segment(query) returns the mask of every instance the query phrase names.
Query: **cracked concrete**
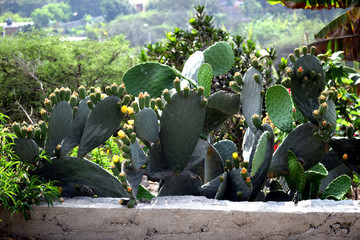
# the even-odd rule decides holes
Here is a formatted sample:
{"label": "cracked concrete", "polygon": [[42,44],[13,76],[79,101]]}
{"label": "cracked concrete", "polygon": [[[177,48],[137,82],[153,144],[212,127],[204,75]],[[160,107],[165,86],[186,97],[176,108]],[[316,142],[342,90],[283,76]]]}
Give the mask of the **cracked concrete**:
{"label": "cracked concrete", "polygon": [[31,236],[37,239],[75,239],[79,240],[104,239],[144,239],[153,240],[170,239],[174,240],[179,239],[274,239],[360,239],[360,201],[309,200],[299,202],[297,206],[291,202],[235,202],[211,200],[203,197],[185,196],[155,198],[150,204],[139,204],[133,209],[129,209],[120,205],[116,198],[80,198],[66,199],[63,204],[56,203],[52,209],[46,205],[34,206],[34,210],[31,214],[31,219],[27,222],[19,215],[10,216],[8,212],[0,207],[0,217],[3,221],[0,225],[0,230],[11,234]]}

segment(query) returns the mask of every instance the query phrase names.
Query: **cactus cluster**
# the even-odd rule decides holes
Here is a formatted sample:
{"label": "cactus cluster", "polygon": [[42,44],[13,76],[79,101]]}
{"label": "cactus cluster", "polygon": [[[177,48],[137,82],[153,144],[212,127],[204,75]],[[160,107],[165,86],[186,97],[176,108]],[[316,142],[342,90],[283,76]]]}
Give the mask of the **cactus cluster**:
{"label": "cactus cluster", "polygon": [[[229,71],[234,61],[234,56],[228,43],[220,42],[202,52],[198,51],[190,57],[181,73],[168,66],[157,63],[140,63],[126,72],[121,86],[114,84],[105,88],[104,94],[100,89],[80,87],[76,93],[67,89],[57,89],[45,100],[42,115],[45,121],[33,126],[26,124],[12,124],[16,136],[14,149],[22,161],[34,162],[39,154],[39,148],[44,149],[51,158],[51,163],[44,163],[36,172],[44,177],[61,181],[65,196],[73,196],[86,186],[86,193],[101,196],[124,197],[121,203],[132,207],[136,204],[138,192],[144,190],[140,184],[144,174],[151,180],[160,181],[159,196],[170,195],[202,195],[211,198],[241,201],[291,199],[298,200],[316,196],[321,182],[328,174],[319,162],[327,156],[329,145],[336,149],[337,143],[332,137],[336,124],[336,114],[334,100],[337,94],[334,88],[326,89],[323,70],[319,60],[308,51],[307,47],[295,50],[295,55],[288,56],[294,66],[286,68],[287,77],[281,84],[267,85],[262,76],[264,70],[258,58],[251,56],[251,66],[245,74],[235,73],[230,85],[236,94],[222,91],[210,94],[210,86],[212,77]],[[238,113],[243,114],[248,128],[244,137],[243,148],[240,152],[232,141],[226,140],[213,142],[211,135],[224,121]],[[118,134],[123,161],[117,156],[113,157],[112,174],[83,158],[92,150],[102,144],[114,134]],[[274,153],[274,131],[271,124],[262,121],[264,100],[267,113],[273,125],[288,134]],[[272,180],[270,191],[265,197],[263,189],[267,179],[272,177],[282,177],[281,183]],[[345,189],[337,190],[331,195],[331,189],[339,189],[335,183],[323,194],[337,199]],[[77,157],[68,156],[69,152],[78,145]],[[348,149],[346,153],[353,159],[354,154]],[[293,123],[300,119],[303,123],[297,126]],[[284,188],[291,189],[290,194],[285,193]]]}

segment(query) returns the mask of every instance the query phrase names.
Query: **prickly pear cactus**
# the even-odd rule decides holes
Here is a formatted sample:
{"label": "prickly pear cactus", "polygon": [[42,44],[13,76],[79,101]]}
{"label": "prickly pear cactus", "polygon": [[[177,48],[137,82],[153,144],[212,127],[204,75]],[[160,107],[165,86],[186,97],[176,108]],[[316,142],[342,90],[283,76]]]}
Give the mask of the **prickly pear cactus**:
{"label": "prickly pear cactus", "polygon": [[[256,68],[251,67],[246,73],[244,77],[244,83],[242,89],[241,100],[242,108],[242,112],[249,127],[254,133],[259,129],[252,123],[251,119],[255,114],[261,117],[262,113],[262,106],[263,98],[261,94],[262,87],[263,85],[263,81],[260,72]],[[259,78],[259,82],[255,80],[255,79]],[[256,77],[254,79],[254,76],[258,76]]]}
{"label": "prickly pear cactus", "polygon": [[318,124],[317,119],[313,115],[313,111],[319,108],[318,97],[319,99],[320,94],[324,89],[326,84],[324,78],[324,72],[322,67],[319,61],[315,56],[311,55],[304,55],[297,59],[294,63],[292,70],[291,82],[291,86],[292,96],[295,103],[303,115],[313,123]]}
{"label": "prickly pear cactus", "polygon": [[202,103],[202,99],[198,96],[196,92],[191,91],[188,96],[184,96],[184,92],[174,94],[169,102],[164,107],[160,121],[160,137],[163,149],[165,149],[164,154],[171,168],[177,171],[180,171],[184,169],[188,162],[187,161],[191,155],[196,145],[201,133],[203,127],[205,116],[205,107]]}
{"label": "prickly pear cactus", "polygon": [[37,174],[49,180],[57,180],[62,188],[62,196],[67,197],[72,197],[78,195],[83,195],[83,193],[79,192],[81,185],[85,185],[92,190],[94,194],[100,197],[128,197],[127,193],[118,179],[101,167],[85,159],[65,156],[58,158],[51,158],[52,163],[46,162],[42,167],[37,170]]}
{"label": "prickly pear cactus", "polygon": [[288,91],[281,85],[275,85],[269,88],[268,88],[266,93],[265,100],[266,109],[269,116],[273,124],[277,127],[282,131],[289,132],[292,130],[293,121],[292,116],[292,102],[291,97]]}

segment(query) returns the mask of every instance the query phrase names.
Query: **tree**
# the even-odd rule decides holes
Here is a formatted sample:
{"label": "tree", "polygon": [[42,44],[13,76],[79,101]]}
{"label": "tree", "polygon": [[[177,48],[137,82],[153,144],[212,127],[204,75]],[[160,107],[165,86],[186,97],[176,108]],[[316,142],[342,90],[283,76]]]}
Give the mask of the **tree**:
{"label": "tree", "polygon": [[35,9],[31,14],[31,16],[35,24],[35,26],[40,28],[43,27],[47,26],[51,22],[49,21],[65,22],[69,20],[71,15],[71,9],[69,5],[65,3],[53,3],[42,7],[42,8]]}
{"label": "tree", "polygon": [[101,4],[102,13],[104,14],[105,18],[107,21],[111,21],[117,17],[119,15],[125,15],[134,13],[135,11],[134,7],[130,4],[128,0],[103,0]]}
{"label": "tree", "polygon": [[329,23],[315,35],[316,42],[312,43],[311,46],[317,46],[317,54],[322,53],[326,53],[329,47],[333,52],[338,51],[344,51],[344,60],[353,60],[360,61],[360,36],[359,38],[360,28],[357,27],[360,20],[360,0],[349,0],[345,1],[339,0],[321,0],[323,1],[316,0],[312,1],[304,0],[267,0],[271,4],[276,4],[280,3],[291,9],[307,9],[316,10],[338,8],[346,8],[355,7]]}
{"label": "tree", "polygon": [[94,16],[100,16],[102,15],[101,4],[102,1],[94,0],[69,0],[68,3],[70,5],[73,12],[72,20],[77,20],[82,19],[85,14],[86,14]]}
{"label": "tree", "polygon": [[101,42],[90,40],[76,42],[66,41],[57,36],[47,36],[35,31],[30,34],[20,34],[15,37],[6,37],[0,39],[0,54],[2,57],[0,60],[0,112],[4,113],[10,116],[12,120],[21,121],[25,118],[24,112],[19,107],[20,105],[35,119],[39,118],[39,110],[44,100],[44,95],[48,94],[58,87],[66,86],[73,90],[77,89],[81,85],[88,87],[93,86],[97,86],[101,87],[115,82],[120,83],[122,76],[128,68],[134,64],[131,55],[132,50],[129,47],[129,42],[122,36],[117,36],[105,41]]}

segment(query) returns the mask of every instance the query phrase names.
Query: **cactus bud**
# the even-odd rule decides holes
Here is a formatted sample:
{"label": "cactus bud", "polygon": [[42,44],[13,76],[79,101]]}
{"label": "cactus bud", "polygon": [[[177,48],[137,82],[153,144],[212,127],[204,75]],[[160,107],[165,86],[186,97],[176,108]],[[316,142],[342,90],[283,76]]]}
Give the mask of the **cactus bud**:
{"label": "cactus bud", "polygon": [[342,158],[343,160],[347,160],[348,159],[348,155],[346,153],[344,154],[343,154]]}
{"label": "cactus bud", "polygon": [[20,136],[21,138],[25,138],[27,134],[27,128],[25,125],[21,127],[20,132]]}
{"label": "cactus bud", "polygon": [[21,132],[20,127],[20,125],[16,122],[15,121],[12,125],[12,127],[17,137],[20,137],[21,133],[19,132]]}
{"label": "cactus bud", "polygon": [[203,97],[201,100],[201,104],[200,102],[201,107],[206,107],[208,102],[207,98]]}
{"label": "cactus bud", "polygon": [[325,96],[322,94],[320,95],[318,100],[319,104],[321,104],[325,102],[326,102],[327,99],[326,96]]}
{"label": "cactus bud", "polygon": [[189,95],[190,89],[187,85],[186,87],[184,87],[183,93],[184,97],[188,97]]}
{"label": "cactus bud", "polygon": [[144,93],[145,107],[149,108],[150,104],[150,95],[146,92]]}
{"label": "cactus bud", "polygon": [[242,192],[240,191],[239,190],[236,194],[239,199],[242,199]]}
{"label": "cactus bud", "polygon": [[302,49],[302,51],[303,55],[307,55],[308,51],[308,47],[307,46],[303,46]]}
{"label": "cactus bud", "polygon": [[131,105],[133,109],[137,114],[139,111],[140,111],[138,103],[134,101],[134,103],[133,101]]}
{"label": "cactus bud", "polygon": [[156,110],[156,103],[155,99],[151,99],[150,102],[150,108],[154,110]]}
{"label": "cactus bud", "polygon": [[295,48],[294,51],[295,56],[298,58],[300,58],[300,49],[299,48]]}
{"label": "cactus bud", "polygon": [[126,153],[130,153],[130,149],[129,146],[125,145],[121,148],[122,151]]}
{"label": "cactus bud", "polygon": [[254,114],[251,119],[251,120],[253,124],[256,128],[261,129],[262,127],[261,123],[261,119],[259,115],[258,114]]}
{"label": "cactus bud", "polygon": [[48,113],[45,109],[41,109],[41,114],[42,118],[46,121],[49,121],[50,118]]}
{"label": "cactus bud", "polygon": [[41,138],[41,131],[39,127],[35,127],[37,128],[34,128],[34,137],[36,140],[40,140]]}
{"label": "cactus bud", "polygon": [[80,98],[83,99],[87,98],[86,97],[86,90],[84,86],[82,84],[78,89]]}
{"label": "cactus bud", "polygon": [[239,86],[240,84],[240,86],[244,84],[244,82],[240,73],[241,72],[236,72],[234,75],[234,79]]}
{"label": "cactus bud", "polygon": [[320,103],[319,111],[321,115],[325,114],[327,109],[327,103],[325,102],[321,104]]}
{"label": "cactus bud", "polygon": [[66,92],[64,87],[61,87],[60,90],[60,101],[64,101],[65,100]]}
{"label": "cactus bud", "polygon": [[249,188],[251,185],[251,181],[250,177],[247,177],[246,179],[246,183]]}
{"label": "cactus bud", "polygon": [[260,78],[259,74],[255,73],[253,76],[254,79],[256,83],[260,84]]}
{"label": "cactus bud", "polygon": [[90,87],[89,92],[90,93],[95,93],[95,87]]}
{"label": "cactus bud", "polygon": [[33,126],[32,127],[31,125],[27,127],[26,132],[27,130],[26,136],[28,139],[32,139],[34,135]]}
{"label": "cactus bud", "polygon": [[73,116],[75,116],[78,110],[78,107],[73,107]]}
{"label": "cactus bud", "polygon": [[136,201],[133,199],[131,199],[131,201],[130,199],[126,205],[128,208],[134,208],[136,204]]}
{"label": "cactus bud", "polygon": [[241,88],[235,81],[230,81],[230,83],[229,84],[231,89],[236,92],[241,92],[242,89]]}
{"label": "cactus bud", "polygon": [[204,92],[204,87],[203,86],[199,86],[198,89],[198,96],[202,96]]}
{"label": "cactus bud", "polygon": [[313,115],[316,119],[320,119],[321,115],[319,110],[315,110],[313,111]]}
{"label": "cactus bud", "polygon": [[223,175],[221,175],[219,179],[222,184],[224,180],[224,179]]}
{"label": "cactus bud", "polygon": [[346,127],[346,133],[348,137],[348,138],[352,138],[354,135],[355,130],[353,125],[351,123],[350,125]]}
{"label": "cactus bud", "polygon": [[96,101],[99,102],[102,100],[102,95],[100,91],[98,91],[95,93]]}
{"label": "cactus bud", "polygon": [[177,76],[173,82],[174,87],[179,94],[181,91],[181,82],[179,78]]}
{"label": "cactus bud", "polygon": [[130,95],[126,94],[123,99],[123,105],[127,105],[130,101],[131,98]]}
{"label": "cactus bud", "polygon": [[230,161],[229,159],[225,161],[225,165],[228,170],[232,170],[233,166],[232,165],[231,159]]}
{"label": "cactus bud", "polygon": [[90,95],[90,99],[94,105],[98,102],[97,99],[96,94],[95,93],[91,93]]}
{"label": "cactus bud", "polygon": [[106,86],[105,91],[105,93],[109,96],[110,96],[114,93],[112,93],[112,89],[111,86]]}
{"label": "cactus bud", "polygon": [[296,75],[299,79],[300,78],[303,76],[303,68],[301,66],[297,69],[296,74]]}
{"label": "cactus bud", "polygon": [[46,98],[44,102],[45,107],[48,112],[51,112],[52,110],[52,106],[50,100]]}
{"label": "cactus bud", "polygon": [[90,110],[93,110],[94,108],[94,106],[91,100],[89,100],[88,99],[87,104]]}
{"label": "cactus bud", "polygon": [[[111,95],[117,96],[118,94],[118,87],[116,83],[113,83],[110,88],[111,88]],[[109,93],[108,95],[110,95]]]}
{"label": "cactus bud", "polygon": [[234,167],[237,169],[241,168],[240,167],[240,160],[238,155],[236,152],[232,154]]}
{"label": "cactus bud", "polygon": [[255,68],[258,69],[259,67],[259,62],[257,58],[253,58],[251,61],[251,65]]}
{"label": "cactus bud", "polygon": [[71,94],[71,90],[67,87],[65,89],[65,101],[69,101],[70,99]]}
{"label": "cactus bud", "polygon": [[316,51],[316,47],[314,46],[313,45],[310,49],[310,54],[313,55],[314,55]]}
{"label": "cactus bud", "polygon": [[62,145],[58,144],[55,149],[55,155],[58,159],[60,156],[61,150],[61,146]]}
{"label": "cactus bud", "polygon": [[311,70],[309,75],[310,79],[316,79],[316,72],[313,70]]}
{"label": "cactus bud", "polygon": [[295,54],[291,54],[290,53],[289,58],[292,63],[295,63],[296,59],[294,55]]}
{"label": "cactus bud", "polygon": [[163,108],[163,106],[161,98],[156,98],[155,102],[156,100],[156,105],[161,111]]}
{"label": "cactus bud", "polygon": [[78,101],[78,100],[77,96],[73,94],[72,96],[71,94],[70,101],[71,102],[69,102],[71,107],[75,107]]}
{"label": "cactus bud", "polygon": [[125,85],[123,84],[119,86],[117,94],[117,95],[120,99],[122,95],[125,91]]}
{"label": "cactus bud", "polygon": [[244,181],[246,180],[247,176],[247,169],[246,168],[242,168],[240,173]]}
{"label": "cactus bud", "polygon": [[284,78],[281,82],[282,85],[286,88],[291,88],[291,79],[289,78]]}
{"label": "cactus bud", "polygon": [[168,102],[172,101],[171,100],[170,93],[168,89],[164,89],[163,92],[164,99]]}
{"label": "cactus bud", "polygon": [[51,105],[56,105],[58,103],[58,99],[55,93],[52,93],[48,96],[50,97]]}
{"label": "cactus bud", "polygon": [[143,109],[145,106],[145,97],[143,93],[141,91],[138,97],[138,100],[140,109]]}
{"label": "cactus bud", "polygon": [[265,95],[265,90],[262,89],[260,92],[261,97],[264,97]]}
{"label": "cactus bud", "polygon": [[136,136],[137,137],[135,132],[132,132],[130,136],[131,143],[134,144],[136,140]]}

